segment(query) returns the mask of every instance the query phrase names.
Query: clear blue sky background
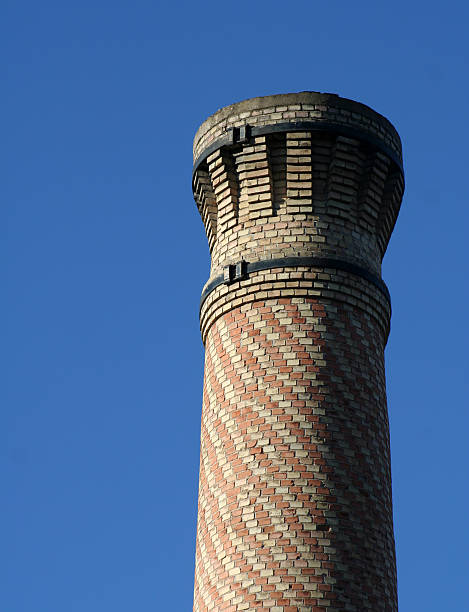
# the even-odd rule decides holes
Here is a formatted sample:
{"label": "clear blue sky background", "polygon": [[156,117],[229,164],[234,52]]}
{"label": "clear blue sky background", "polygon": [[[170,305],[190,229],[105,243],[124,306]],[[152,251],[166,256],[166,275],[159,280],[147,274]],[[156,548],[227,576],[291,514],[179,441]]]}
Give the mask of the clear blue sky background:
{"label": "clear blue sky background", "polygon": [[304,90],[334,92],[366,103],[389,118],[400,132],[404,146],[407,188],[401,213],[385,259],[383,274],[393,298],[392,330],[386,353],[400,603],[400,612],[467,611],[468,547],[468,286],[469,160],[468,9],[466,3],[339,1],[164,2],[129,0],[71,2],[4,0],[0,28],[3,91],[1,244],[3,300],[1,322],[4,340],[2,369],[9,383],[2,386],[0,462],[1,526],[0,609],[5,612],[120,612],[189,611],[192,604],[203,355],[198,326],[198,300],[209,270],[208,246],[191,193],[192,139],[199,124],[219,107],[253,96]]}

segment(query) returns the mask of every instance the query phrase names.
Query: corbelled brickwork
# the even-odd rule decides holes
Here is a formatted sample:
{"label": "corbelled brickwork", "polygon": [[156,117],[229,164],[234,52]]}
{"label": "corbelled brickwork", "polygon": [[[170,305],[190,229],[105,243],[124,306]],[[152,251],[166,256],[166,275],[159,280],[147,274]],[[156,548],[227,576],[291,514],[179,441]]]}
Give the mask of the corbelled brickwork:
{"label": "corbelled brickwork", "polygon": [[218,111],[200,127],[194,142],[194,195],[205,225],[212,258],[211,276],[203,292],[200,317],[206,353],[202,429],[194,611],[234,611],[243,610],[357,612],[397,611],[388,427],[383,356],[390,325],[389,295],[380,278],[381,262],[397,216],[404,187],[400,140],[391,123],[367,107],[331,94],[304,92],[248,100]]}

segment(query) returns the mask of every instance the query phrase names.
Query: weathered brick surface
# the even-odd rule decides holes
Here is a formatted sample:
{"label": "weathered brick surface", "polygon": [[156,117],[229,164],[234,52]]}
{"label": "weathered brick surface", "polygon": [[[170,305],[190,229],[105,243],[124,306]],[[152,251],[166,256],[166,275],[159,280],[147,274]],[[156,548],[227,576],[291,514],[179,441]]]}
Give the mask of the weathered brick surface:
{"label": "weathered brick surface", "polygon": [[275,95],[249,99],[224,108],[215,113],[204,122],[197,132],[194,141],[194,158],[198,157],[213,141],[229,127],[243,126],[247,123],[258,126],[267,125],[273,125],[287,121],[301,121],[314,120],[358,128],[364,132],[375,135],[383,139],[397,154],[401,156],[401,142],[396,130],[388,120],[363,104],[350,100],[341,98],[335,94],[312,92],[295,93]]}
{"label": "weathered brick surface", "polygon": [[[334,268],[299,266],[258,271],[241,280],[214,288],[201,306],[201,329],[206,351],[202,429],[194,611],[248,610],[353,612],[397,610],[388,430],[383,353],[389,331],[390,307],[385,294],[362,276]],[[194,178],[194,194],[205,225],[212,255],[211,280],[227,265],[243,259],[250,262],[288,256],[332,257],[360,265],[377,275],[398,211],[403,191],[403,177],[391,160],[368,144],[335,133],[291,132],[256,136],[244,144],[215,150],[198,168]],[[224,126],[262,120],[267,124],[314,113],[330,122],[354,121],[365,130],[373,130],[400,154],[400,141],[391,124],[368,108],[332,95],[336,113],[314,94],[302,94],[253,99],[221,110],[203,124],[195,139],[196,158]]]}

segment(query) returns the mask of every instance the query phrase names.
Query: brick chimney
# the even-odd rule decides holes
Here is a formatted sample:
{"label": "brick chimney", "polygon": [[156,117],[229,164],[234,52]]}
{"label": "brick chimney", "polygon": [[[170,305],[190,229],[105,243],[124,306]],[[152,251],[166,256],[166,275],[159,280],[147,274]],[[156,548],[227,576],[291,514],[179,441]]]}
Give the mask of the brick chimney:
{"label": "brick chimney", "polygon": [[389,439],[384,362],[391,313],[389,292],[381,277],[381,263],[397,217],[404,188],[400,137],[389,121],[365,105],[331,94],[303,92],[250,99],[221,109],[203,123],[194,140],[193,193],[206,230],[211,256],[211,274],[202,292],[200,318],[205,357],[194,611],[235,612],[243,610],[348,612],[397,611],[395,551],[393,531]]}

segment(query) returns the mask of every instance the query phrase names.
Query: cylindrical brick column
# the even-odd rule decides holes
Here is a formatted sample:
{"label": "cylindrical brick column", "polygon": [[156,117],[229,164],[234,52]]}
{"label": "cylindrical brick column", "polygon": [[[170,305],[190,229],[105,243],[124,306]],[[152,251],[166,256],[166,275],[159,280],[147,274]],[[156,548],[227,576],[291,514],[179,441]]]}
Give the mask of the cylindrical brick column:
{"label": "cylindrical brick column", "polygon": [[404,186],[400,138],[390,122],[364,105],[330,94],[306,92],[250,99],[219,110],[202,124],[194,141],[194,195],[204,223],[212,257],[211,274],[202,294],[200,317],[206,356],[202,420],[194,611],[250,610],[356,612],[397,611],[388,424],[383,353],[389,331],[390,313],[389,293],[381,278],[381,264],[400,206]]}

